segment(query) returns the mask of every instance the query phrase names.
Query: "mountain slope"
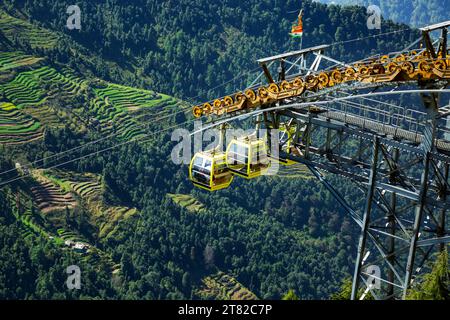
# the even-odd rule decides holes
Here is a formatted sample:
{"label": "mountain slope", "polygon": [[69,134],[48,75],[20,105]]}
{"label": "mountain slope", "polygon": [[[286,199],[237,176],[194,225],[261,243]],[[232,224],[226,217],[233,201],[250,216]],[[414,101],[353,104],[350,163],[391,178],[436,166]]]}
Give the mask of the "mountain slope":
{"label": "mountain slope", "polygon": [[[214,90],[209,89],[243,71],[253,69],[255,58],[298,47],[298,43],[288,41],[287,32],[298,8],[298,1],[285,1],[274,6],[273,1],[224,2],[198,1],[79,1],[85,15],[81,32],[64,30],[67,1],[24,1],[3,1],[0,23],[1,63],[0,84],[3,128],[4,142],[16,135],[18,144],[1,144],[0,171],[13,170],[0,178],[3,182],[19,174],[33,173],[30,177],[9,183],[0,197],[2,239],[11,244],[0,264],[2,275],[17,277],[14,269],[21,265],[29,271],[17,291],[11,282],[2,282],[1,297],[27,297],[40,298],[103,297],[133,299],[167,299],[190,298],[203,291],[207,296],[225,290],[225,295],[279,299],[291,288],[303,299],[327,298],[350,273],[356,238],[355,228],[328,193],[300,167],[285,179],[281,177],[266,177],[248,182],[237,179],[231,189],[212,194],[194,189],[188,180],[186,167],[174,165],[169,157],[173,147],[170,127],[190,119],[189,113],[178,113],[182,101],[157,92],[165,92],[178,97],[200,94],[202,98],[233,90],[243,84],[233,82]],[[365,28],[365,12],[361,7],[350,11],[304,1],[307,8],[305,46],[373,35]],[[407,31],[384,38],[366,39],[358,44],[334,44],[329,54],[348,61],[378,52],[399,49],[418,34],[414,31]],[[58,285],[47,285],[47,280],[75,261],[89,272],[88,285],[74,295],[65,290],[62,277],[56,277]],[[114,149],[53,168],[48,167],[122,143]],[[80,253],[64,243],[71,240],[87,244],[90,252]],[[57,153],[83,145],[77,152],[52,158]],[[145,143],[126,143],[152,133]],[[352,186],[341,182],[342,191],[351,194]],[[389,22],[389,31],[406,28]],[[50,41],[41,41],[34,34],[44,33]],[[10,26],[24,31],[13,34]],[[58,258],[49,268],[51,257]],[[100,143],[87,144],[97,139],[102,139]],[[167,116],[163,121],[155,114]],[[33,163],[45,157],[44,163]]]}
{"label": "mountain slope", "polygon": [[371,5],[376,5],[380,7],[382,16],[386,19],[389,19],[400,23],[404,23],[414,27],[421,27],[445,21],[450,20],[450,12],[447,10],[450,6],[450,0],[398,0],[394,1],[390,0],[319,0],[319,2],[328,4],[347,5],[345,6],[354,5],[367,7]]}
{"label": "mountain slope", "polygon": [[[154,130],[175,121],[174,117],[161,122],[150,123],[152,113],[170,114],[177,106],[178,100],[155,92],[112,83],[92,76],[96,70],[90,70],[86,61],[83,68],[74,69],[66,65],[35,42],[45,55],[39,56],[36,47],[29,46],[28,34],[19,34],[15,44],[4,39],[5,46],[0,53],[2,76],[0,80],[2,116],[6,120],[0,123],[0,134],[3,138],[0,171],[14,170],[0,177],[3,183],[20,175],[24,178],[3,186],[0,204],[4,209],[1,214],[5,240],[21,246],[26,252],[40,250],[46,255],[62,255],[59,261],[50,272],[32,273],[27,276],[35,286],[20,285],[19,295],[11,294],[14,284],[3,282],[3,297],[68,298],[71,294],[60,288],[42,286],[46,279],[72,260],[88,269],[102,268],[105,277],[114,274],[118,286],[111,288],[103,278],[90,280],[93,285],[74,296],[105,297],[99,291],[107,289],[109,297],[136,298],[162,298],[189,297],[204,286],[203,280],[214,276],[220,270],[235,275],[247,292],[242,297],[253,296],[252,291],[259,297],[278,297],[289,288],[301,286],[305,298],[327,295],[328,290],[336,287],[348,261],[344,252],[333,258],[327,250],[319,255],[314,252],[328,247],[342,251],[346,244],[334,247],[332,238],[310,242],[308,232],[297,232],[277,221],[275,217],[260,218],[260,213],[231,203],[218,208],[217,204],[230,200],[225,193],[217,202],[207,195],[194,191],[186,178],[185,168],[175,166],[167,160],[172,146],[166,133],[155,137],[152,142],[141,146],[134,144],[117,148],[115,152],[88,158],[53,169],[41,169],[96,150],[139,137],[147,130]],[[72,154],[54,158],[53,154],[111,135],[115,136],[103,141],[101,146],[89,145]],[[195,215],[181,202],[174,204],[167,194],[190,194],[189,199],[199,210]],[[0,268],[6,277],[12,276],[14,252],[8,252]],[[29,31],[34,26],[19,19],[7,19],[9,26],[0,23],[1,31],[12,25],[26,24]],[[18,136],[24,126],[29,136],[20,135],[20,142],[12,144],[11,131]],[[204,250],[209,246],[214,254],[214,261],[205,263]],[[30,268],[37,268],[38,263],[26,259],[17,261]],[[328,278],[333,282],[314,290],[323,278]],[[336,271],[329,275],[325,267],[315,268],[324,263]],[[300,261],[308,275],[297,269],[295,261]],[[40,28],[60,41],[61,35]],[[179,280],[185,276],[191,280],[185,287]],[[36,139],[32,139],[33,130],[41,134]],[[86,247],[78,253],[76,245]],[[97,58],[82,55],[87,61]],[[43,157],[48,158],[43,162],[33,163]],[[12,236],[18,227],[20,231],[17,236]],[[270,239],[270,247],[262,240]],[[306,251],[308,262],[302,261]],[[264,281],[267,274],[271,281]],[[294,252],[285,249],[295,247]]]}
{"label": "mountain slope", "polygon": [[[362,7],[355,7],[350,10],[336,6],[328,6],[308,0],[271,1],[267,0],[250,0],[243,3],[232,0],[214,2],[203,0],[158,1],[154,0],[118,1],[79,1],[82,17],[82,29],[70,31],[65,27],[67,18],[66,9],[72,3],[67,0],[57,2],[45,0],[38,3],[30,0],[16,1],[5,0],[3,7],[12,14],[25,16],[32,21],[36,21],[55,31],[61,32],[104,58],[135,69],[138,77],[148,77],[148,83],[153,89],[179,97],[213,98],[246,86],[253,80],[257,73],[243,74],[257,68],[256,59],[299,48],[299,40],[291,39],[288,34],[301,6],[305,10],[303,47],[342,41],[378,34],[379,30],[368,30],[366,26],[366,10]],[[327,53],[332,57],[346,61],[353,61],[375,53],[384,53],[403,49],[402,44],[416,39],[419,34],[387,20],[383,25],[383,32],[405,29],[407,31],[380,37],[370,38],[363,41],[332,45]],[[244,74],[233,81],[228,80]],[[216,87],[228,81],[224,86]]]}

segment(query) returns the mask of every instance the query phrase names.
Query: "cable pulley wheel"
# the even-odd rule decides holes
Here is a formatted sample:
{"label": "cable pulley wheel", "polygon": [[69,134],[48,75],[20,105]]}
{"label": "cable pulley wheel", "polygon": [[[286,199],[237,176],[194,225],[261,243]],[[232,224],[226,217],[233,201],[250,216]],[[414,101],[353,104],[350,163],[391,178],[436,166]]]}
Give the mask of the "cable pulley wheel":
{"label": "cable pulley wheel", "polygon": [[193,109],[193,114],[195,118],[200,118],[202,116],[203,112],[202,108],[199,106],[195,106]]}
{"label": "cable pulley wheel", "polygon": [[268,90],[270,93],[274,93],[275,94],[279,93],[280,90],[277,84],[273,83],[271,83],[268,88]]}
{"label": "cable pulley wheel", "polygon": [[257,98],[255,91],[251,89],[247,89],[245,92],[246,97],[249,99],[250,99],[251,102],[255,102]]}
{"label": "cable pulley wheel", "polygon": [[331,79],[332,79],[334,83],[341,83],[343,80],[342,72],[339,70],[334,70],[331,74]]}
{"label": "cable pulley wheel", "polygon": [[280,87],[282,91],[286,91],[290,90],[292,86],[291,83],[287,82],[289,81],[283,80],[280,85]]}
{"label": "cable pulley wheel", "polygon": [[232,97],[228,96],[226,96],[223,101],[224,101],[224,105],[228,107],[229,106],[233,105],[234,103]]}
{"label": "cable pulley wheel", "polygon": [[320,86],[324,87],[328,86],[330,78],[329,80],[329,78],[328,74],[324,72],[323,72],[321,73],[320,73],[318,77],[318,81],[320,85]]}

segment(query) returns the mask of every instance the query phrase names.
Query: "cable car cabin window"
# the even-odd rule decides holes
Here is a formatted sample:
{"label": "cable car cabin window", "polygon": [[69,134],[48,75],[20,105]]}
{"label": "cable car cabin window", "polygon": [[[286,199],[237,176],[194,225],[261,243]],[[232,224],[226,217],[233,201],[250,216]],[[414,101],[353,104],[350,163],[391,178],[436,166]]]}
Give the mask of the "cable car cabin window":
{"label": "cable car cabin window", "polygon": [[194,161],[192,168],[192,175],[193,179],[201,183],[209,185],[210,182],[211,172],[212,161],[201,157],[197,157]]}
{"label": "cable car cabin window", "polygon": [[265,169],[269,167],[269,163],[267,153],[265,148],[264,145],[258,145],[260,144],[253,146],[251,159],[250,166],[250,172],[257,172]]}
{"label": "cable car cabin window", "polygon": [[238,171],[242,171],[242,173],[246,173],[249,160],[248,154],[249,152],[249,147],[238,143],[234,143],[232,142],[227,154],[227,161],[228,165],[232,167],[232,169]]}
{"label": "cable car cabin window", "polygon": [[253,137],[249,137],[242,139],[232,140],[227,149],[227,164],[230,170],[235,174],[245,178],[254,178],[261,175],[265,169],[269,168],[269,163],[266,148],[265,141],[257,139]]}
{"label": "cable car cabin window", "polygon": [[218,161],[214,164],[214,168],[213,181],[212,180],[213,185],[220,185],[228,182],[230,178],[231,174],[230,174],[226,165],[225,159],[220,159],[222,160],[216,160]]}
{"label": "cable car cabin window", "polygon": [[211,151],[209,152],[197,153],[191,162],[190,169],[190,178],[196,186],[212,191],[223,189],[229,186],[233,178],[233,176],[226,165],[225,153]]}
{"label": "cable car cabin window", "polygon": [[228,155],[228,163],[232,165],[247,165],[248,163],[248,159],[249,147],[244,145],[241,145],[237,143],[232,143],[229,150]]}

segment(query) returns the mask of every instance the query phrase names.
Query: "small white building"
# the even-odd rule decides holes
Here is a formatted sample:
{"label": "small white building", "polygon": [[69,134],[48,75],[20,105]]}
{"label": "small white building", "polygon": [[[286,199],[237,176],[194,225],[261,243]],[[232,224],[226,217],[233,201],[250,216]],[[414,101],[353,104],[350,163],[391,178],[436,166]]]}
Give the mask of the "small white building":
{"label": "small white building", "polygon": [[87,244],[79,242],[78,242],[74,245],[73,249],[78,252],[84,252],[82,253],[86,252],[89,247]]}
{"label": "small white building", "polygon": [[69,247],[73,247],[75,244],[76,243],[71,240],[65,240],[64,244]]}
{"label": "small white building", "polygon": [[29,175],[30,173],[30,172],[27,166],[23,166],[18,162],[16,162],[15,165],[16,170],[21,174],[25,175]]}

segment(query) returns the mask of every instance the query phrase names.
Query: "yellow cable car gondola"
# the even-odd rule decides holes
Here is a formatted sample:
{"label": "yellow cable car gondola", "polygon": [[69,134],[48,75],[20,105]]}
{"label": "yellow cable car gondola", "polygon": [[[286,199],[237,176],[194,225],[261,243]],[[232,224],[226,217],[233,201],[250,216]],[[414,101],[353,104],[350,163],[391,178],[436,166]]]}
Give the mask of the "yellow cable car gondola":
{"label": "yellow cable car gondola", "polygon": [[249,179],[257,177],[263,174],[268,170],[270,163],[267,154],[267,150],[266,143],[261,139],[257,139],[256,135],[252,135],[236,139],[233,139],[227,147],[226,156],[226,163],[231,172],[239,176]]}
{"label": "yellow cable car gondola", "polygon": [[195,186],[211,191],[214,191],[226,188],[230,185],[233,179],[233,175],[227,167],[226,162],[226,153],[215,150],[210,150],[212,151],[199,152],[195,154],[191,161],[189,171],[189,177]]}
{"label": "yellow cable car gondola", "polygon": [[233,175],[226,165],[226,154],[221,150],[224,140],[225,124],[222,124],[220,132],[220,138],[218,146],[214,149],[207,151],[196,153],[190,162],[189,171],[189,177],[192,182],[196,186],[209,191],[214,191],[226,188],[230,185],[233,179]]}

